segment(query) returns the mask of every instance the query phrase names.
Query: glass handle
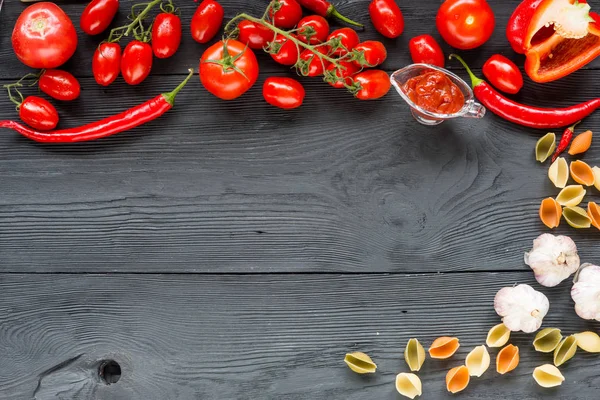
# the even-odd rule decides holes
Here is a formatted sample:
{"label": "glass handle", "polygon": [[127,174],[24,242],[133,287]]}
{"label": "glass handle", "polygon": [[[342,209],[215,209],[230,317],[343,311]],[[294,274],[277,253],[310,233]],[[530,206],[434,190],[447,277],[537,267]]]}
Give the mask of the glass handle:
{"label": "glass handle", "polygon": [[469,118],[481,118],[485,115],[486,111],[486,108],[482,105],[476,102],[473,102],[470,106],[466,113],[465,112],[464,117]]}

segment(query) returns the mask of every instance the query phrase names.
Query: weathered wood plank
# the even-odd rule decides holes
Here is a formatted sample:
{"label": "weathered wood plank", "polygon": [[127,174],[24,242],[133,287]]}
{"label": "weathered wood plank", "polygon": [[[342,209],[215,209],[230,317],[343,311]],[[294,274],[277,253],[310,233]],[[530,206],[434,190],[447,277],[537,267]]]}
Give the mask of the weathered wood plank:
{"label": "weathered wood plank", "polygon": [[[61,390],[63,400],[112,399],[342,399],[395,399],[394,376],[407,369],[401,354],[408,338],[417,337],[427,346],[439,335],[457,335],[462,342],[458,354],[448,361],[427,360],[420,375],[424,385],[424,398],[449,399],[443,381],[447,369],[461,364],[472,347],[484,343],[488,328],[499,322],[492,305],[495,292],[502,286],[533,281],[530,273],[421,275],[295,276],[103,275],[0,275],[0,337],[2,352],[0,359],[0,397],[5,400],[31,399],[37,386],[36,400],[52,399]],[[460,398],[592,399],[600,388],[600,356],[581,352],[561,368],[566,380],[563,386],[554,390],[539,389],[530,377],[534,367],[551,361],[551,355],[534,352],[531,343],[533,336],[517,333],[510,340],[521,349],[521,363],[516,371],[501,378],[492,367],[481,379],[475,379]],[[558,326],[566,334],[584,330],[599,330],[600,324],[583,321],[574,314],[568,283],[542,291],[549,296],[551,308],[543,326]],[[366,351],[378,365],[378,373],[371,377],[356,376],[342,364],[345,352]],[[121,365],[122,375],[118,382],[107,387],[96,376],[99,361],[112,358]]]}

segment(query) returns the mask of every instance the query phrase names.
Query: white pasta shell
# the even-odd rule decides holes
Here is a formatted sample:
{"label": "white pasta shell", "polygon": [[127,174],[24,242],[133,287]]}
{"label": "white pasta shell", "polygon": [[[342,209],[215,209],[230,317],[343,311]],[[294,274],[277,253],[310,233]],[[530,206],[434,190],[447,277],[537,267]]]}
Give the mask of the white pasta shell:
{"label": "white pasta shell", "polygon": [[488,347],[501,347],[505,345],[509,340],[511,331],[502,323],[500,323],[490,329],[487,336],[486,343]]}
{"label": "white pasta shell", "polygon": [[561,373],[558,368],[553,365],[549,364],[545,364],[534,369],[533,377],[537,383],[541,386],[545,388],[549,388],[553,387],[560,386],[565,379]]}
{"label": "white pasta shell", "polygon": [[596,166],[592,168],[595,178],[595,182],[594,185],[596,189],[600,191],[600,167]]}
{"label": "white pasta shell", "polygon": [[558,188],[564,188],[568,182],[569,176],[569,167],[565,158],[559,157],[550,167],[548,171],[548,176],[552,183]]}
{"label": "white pasta shell", "polygon": [[465,363],[471,377],[472,376],[481,377],[486,371],[489,367],[490,363],[490,356],[485,346],[481,345],[476,347],[467,355]]}
{"label": "white pasta shell", "polygon": [[586,193],[586,191],[582,185],[570,185],[563,188],[556,197],[556,201],[561,205],[567,207],[572,207],[576,206],[581,203]]}
{"label": "white pasta shell", "polygon": [[402,395],[411,399],[413,399],[418,396],[422,395],[422,384],[418,376],[412,373],[399,373],[396,378],[395,385],[398,392]]}
{"label": "white pasta shell", "polygon": [[424,362],[426,357],[424,348],[416,338],[411,338],[408,342],[404,354],[405,360],[411,371],[419,371]]}
{"label": "white pasta shell", "polygon": [[600,353],[600,336],[594,332],[587,331],[585,332],[578,333],[574,335],[577,340],[577,346],[583,350],[587,352],[596,353]]}

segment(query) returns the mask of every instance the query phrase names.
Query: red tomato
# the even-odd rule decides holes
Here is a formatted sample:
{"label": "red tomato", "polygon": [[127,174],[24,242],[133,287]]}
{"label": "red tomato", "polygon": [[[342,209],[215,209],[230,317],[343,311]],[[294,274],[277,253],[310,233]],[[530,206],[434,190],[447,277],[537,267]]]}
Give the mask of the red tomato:
{"label": "red tomato", "polygon": [[317,44],[326,41],[329,33],[329,25],[326,19],[318,15],[313,15],[302,18],[297,24],[298,34],[298,38],[305,43],[312,44]]}
{"label": "red tomato", "polygon": [[153,53],[158,58],[168,58],[175,54],[180,44],[182,31],[181,28],[181,21],[179,17],[171,13],[159,13],[156,17],[153,23],[151,41]]}
{"label": "red tomato", "polygon": [[68,101],[76,99],[80,94],[80,85],[77,79],[70,73],[66,71],[55,69],[50,69],[43,72],[39,79],[39,87],[41,91],[58,100]]}
{"label": "red tomato", "polygon": [[83,11],[80,20],[80,28],[86,33],[90,35],[96,35],[107,29],[118,11],[119,5],[119,0],[92,0]]}
{"label": "red tomato", "polygon": [[149,44],[137,40],[133,40],[124,49],[121,61],[121,73],[126,82],[131,85],[136,85],[142,82],[149,74],[151,70],[153,58],[152,48]]}
{"label": "red tomato", "polygon": [[238,39],[241,42],[248,45],[252,49],[262,49],[275,38],[275,32],[264,26],[247,20],[243,20],[238,25],[239,34]]}
{"label": "red tomato", "polygon": [[270,10],[270,15],[273,21],[273,24],[277,27],[285,29],[290,29],[295,27],[297,23],[301,20],[302,16],[302,10],[300,4],[295,0],[279,0],[280,8],[273,14],[272,10]]}
{"label": "red tomato", "polygon": [[369,70],[358,73],[354,78],[354,81],[359,83],[361,88],[355,95],[359,100],[369,100],[381,98],[388,92],[391,86],[390,78],[386,72],[381,70]]}
{"label": "red tomato", "polygon": [[101,43],[95,52],[92,61],[92,71],[96,82],[103,86],[107,86],[113,82],[118,76],[120,72],[121,56],[121,48],[118,43],[114,43],[104,42],[106,43]]}
{"label": "red tomato", "polygon": [[32,68],[55,68],[65,63],[75,52],[77,44],[77,35],[74,27],[70,19],[56,4],[48,2],[41,2],[27,7],[21,14],[17,20],[12,35],[12,46],[18,59],[26,65]]}
{"label": "red tomato", "polygon": [[302,105],[305,95],[305,91],[301,83],[294,79],[285,77],[270,77],[265,80],[263,87],[263,97],[271,105],[284,109],[291,109],[296,108]]}
{"label": "red tomato", "polygon": [[194,40],[200,43],[206,43],[212,39],[217,33],[221,27],[224,16],[224,11],[221,5],[217,2],[213,0],[204,0],[197,8],[191,20],[191,34]]}
{"label": "red tomato", "polygon": [[299,55],[299,47],[293,41],[289,40],[283,35],[277,35],[274,41],[276,46],[280,46],[278,51],[275,53],[271,53],[271,57],[277,62],[283,65],[294,65],[298,61]]}
{"label": "red tomato", "polygon": [[523,85],[523,76],[516,64],[504,56],[497,54],[495,54],[487,60],[483,67],[483,74],[497,89],[510,94],[515,94],[519,92]]}
{"label": "red tomato", "polygon": [[240,96],[250,89],[257,80],[259,69],[258,63],[254,52],[243,43],[236,40],[222,40],[209,47],[203,54],[200,61],[200,80],[204,87],[212,94],[224,100],[231,100]]}
{"label": "red tomato", "polygon": [[27,96],[19,107],[19,115],[22,121],[35,129],[44,131],[53,129],[57,126],[59,118],[58,114],[54,106],[45,99],[35,96]]}
{"label": "red tomato", "polygon": [[475,48],[482,45],[489,39],[493,32],[495,25],[495,18],[492,10],[488,3],[484,0],[446,0],[441,6],[437,13],[436,22],[437,29],[443,38],[449,45],[458,49],[466,50]]}
{"label": "red tomato", "polygon": [[349,85],[353,83],[352,82],[353,76],[361,69],[357,65],[352,62],[348,61],[338,61],[338,62],[342,68],[337,68],[335,64],[330,64],[327,68],[328,73],[327,75],[331,74],[335,77],[340,78],[340,79],[334,82],[328,81],[330,85],[336,88],[340,88],[344,87],[344,83]]}
{"label": "red tomato", "polygon": [[327,41],[334,39],[330,46],[333,50],[333,56],[340,56],[345,54],[352,50],[355,46],[359,44],[360,40],[358,34],[353,29],[346,27],[335,30],[328,36]]}
{"label": "red tomato", "polygon": [[374,67],[379,65],[383,63],[387,57],[387,51],[385,47],[382,42],[376,41],[366,41],[361,43],[354,47],[354,52],[358,58],[354,61],[357,66],[362,67]]}
{"label": "red tomato", "polygon": [[301,75],[306,76],[313,77],[323,75],[325,69],[329,66],[330,62],[323,60],[317,56],[311,50],[305,49],[300,56],[300,60],[299,64],[297,68]]}
{"label": "red tomato", "polygon": [[412,38],[409,42],[409,49],[413,63],[422,63],[439,66],[443,68],[445,64],[445,58],[442,50],[434,38],[429,35],[425,34]]}
{"label": "red tomato", "polygon": [[382,35],[389,38],[395,38],[401,35],[404,29],[404,21],[402,13],[395,0],[372,0],[369,6],[369,11],[372,22],[376,30]]}

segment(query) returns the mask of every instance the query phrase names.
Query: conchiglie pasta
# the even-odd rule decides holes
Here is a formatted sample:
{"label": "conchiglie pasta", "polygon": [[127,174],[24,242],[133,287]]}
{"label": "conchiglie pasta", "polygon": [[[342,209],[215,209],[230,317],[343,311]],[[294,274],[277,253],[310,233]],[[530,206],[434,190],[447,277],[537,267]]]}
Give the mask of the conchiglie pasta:
{"label": "conchiglie pasta", "polygon": [[457,351],[460,346],[458,338],[454,337],[442,337],[435,339],[429,350],[429,353],[432,358],[439,359],[445,359],[450,357]]}
{"label": "conchiglie pasta", "polygon": [[540,162],[545,162],[548,157],[552,155],[556,147],[556,136],[553,132],[549,132],[537,141],[535,149],[536,160]]}
{"label": "conchiglie pasta", "polygon": [[558,367],[563,364],[569,360],[575,355],[577,348],[577,340],[575,336],[571,335],[566,338],[562,341],[560,343],[554,351],[554,365]]}
{"label": "conchiglie pasta", "polygon": [[574,335],[577,340],[577,346],[583,350],[587,352],[594,353],[600,353],[600,336],[594,332],[586,331],[588,332],[582,332]]}
{"label": "conchiglie pasta", "polygon": [[547,388],[555,387],[561,385],[565,378],[558,369],[553,365],[549,364],[545,364],[534,369],[533,376],[534,380],[542,387]]}
{"label": "conchiglie pasta", "polygon": [[425,351],[423,347],[417,339],[413,338],[408,341],[404,354],[405,360],[411,371],[419,371],[425,360]]}
{"label": "conchiglie pasta", "polygon": [[591,220],[589,216],[583,208],[576,206],[572,207],[565,207],[563,211],[563,215],[567,223],[574,228],[581,229],[589,228],[591,225]]}
{"label": "conchiglie pasta", "polygon": [[486,343],[488,347],[501,347],[505,345],[508,341],[510,337],[511,332],[502,322],[490,329],[487,336]]}
{"label": "conchiglie pasta", "polygon": [[474,348],[467,356],[465,362],[467,368],[471,376],[481,377],[489,367],[490,363],[490,356],[485,346],[481,345]]}
{"label": "conchiglie pasta", "polygon": [[562,213],[562,208],[555,199],[551,197],[544,199],[540,205],[539,214],[541,220],[547,227],[551,229],[555,228],[559,226]]}
{"label": "conchiglie pasta", "polygon": [[570,185],[561,190],[556,199],[559,204],[563,206],[570,207],[576,206],[581,203],[587,191],[580,185]]}
{"label": "conchiglie pasta", "polygon": [[600,167],[595,166],[595,167],[592,168],[595,178],[595,182],[594,185],[596,189],[600,191]]}
{"label": "conchiglie pasta", "polygon": [[500,350],[500,351],[497,355],[496,362],[496,366],[497,372],[501,374],[505,374],[515,369],[518,365],[520,360],[519,353],[519,347],[510,344]]}
{"label": "conchiglie pasta", "polygon": [[554,328],[546,328],[538,332],[533,342],[533,345],[536,351],[545,353],[549,353],[554,351],[561,341],[562,337],[560,329]]}
{"label": "conchiglie pasta", "polygon": [[587,186],[593,186],[595,182],[595,178],[594,173],[591,167],[586,163],[580,160],[575,160],[570,165],[570,172],[573,179],[578,183]]}
{"label": "conchiglie pasta", "polygon": [[586,152],[590,147],[592,143],[592,135],[593,137],[592,131],[588,130],[580,134],[573,139],[569,149],[568,154],[573,155],[580,154]]}
{"label": "conchiglie pasta", "polygon": [[373,361],[367,354],[359,352],[355,352],[346,354],[344,361],[352,371],[360,374],[375,373],[377,366]]}
{"label": "conchiglie pasta", "polygon": [[592,225],[598,229],[600,229],[600,206],[594,202],[589,202],[588,205],[587,213],[590,219]]}
{"label": "conchiglie pasta", "polygon": [[418,376],[412,373],[399,373],[396,378],[395,385],[397,390],[401,395],[411,399],[413,399],[418,396],[422,395],[422,384]]}
{"label": "conchiglie pasta", "polygon": [[567,161],[563,157],[559,157],[553,162],[548,171],[548,176],[552,183],[558,188],[564,188],[568,182],[569,176],[569,169]]}
{"label": "conchiglie pasta", "polygon": [[465,389],[468,385],[470,381],[470,377],[468,368],[463,365],[451,369],[446,376],[446,382],[447,390],[452,393],[457,393]]}

